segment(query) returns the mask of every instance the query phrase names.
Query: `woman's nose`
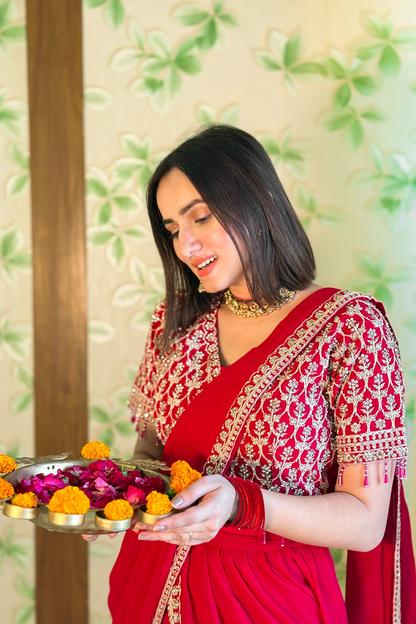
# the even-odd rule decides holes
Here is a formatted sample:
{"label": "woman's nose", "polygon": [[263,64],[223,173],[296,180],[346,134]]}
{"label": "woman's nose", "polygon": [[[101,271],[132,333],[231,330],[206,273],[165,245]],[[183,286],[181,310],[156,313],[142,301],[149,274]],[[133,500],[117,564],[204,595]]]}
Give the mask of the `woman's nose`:
{"label": "woman's nose", "polygon": [[202,244],[191,230],[186,231],[182,230],[179,234],[178,241],[178,246],[176,250],[178,255],[184,258],[188,259],[193,255],[199,252],[202,247]]}

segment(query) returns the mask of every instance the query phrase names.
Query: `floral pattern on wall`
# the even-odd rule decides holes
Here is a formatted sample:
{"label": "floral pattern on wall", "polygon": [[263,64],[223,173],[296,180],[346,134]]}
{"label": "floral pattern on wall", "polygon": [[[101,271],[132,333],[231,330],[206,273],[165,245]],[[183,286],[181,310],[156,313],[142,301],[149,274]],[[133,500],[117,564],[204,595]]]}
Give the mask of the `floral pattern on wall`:
{"label": "floral pattern on wall", "polygon": [[[170,0],[154,3],[144,0],[84,0],[84,20],[87,162],[90,319],[112,325],[115,334],[107,341],[91,343],[89,378],[92,431],[128,456],[135,441],[120,425],[129,419],[120,402],[140,360],[154,303],[163,296],[163,276],[144,207],[144,190],[149,177],[164,154],[199,127],[218,122],[235,124],[253,134],[265,147],[312,242],[318,265],[318,283],[362,290],[383,301],[401,346],[407,386],[408,435],[413,466],[416,363],[416,257],[414,253],[416,124],[412,118],[416,89],[416,10],[409,0],[398,5],[388,0],[344,3],[320,0],[312,5],[305,0],[265,0],[255,3],[232,0],[185,2]],[[101,541],[91,553],[91,610],[93,622],[110,622],[105,603],[109,572],[119,547],[119,540]],[[345,551],[332,552],[341,584],[345,583]],[[405,486],[416,522],[415,479],[410,478]]]}
{"label": "floral pattern on wall", "polygon": [[[130,456],[136,438],[125,403],[141,357],[153,307],[164,295],[164,280],[146,213],[144,195],[146,183],[163,155],[199,127],[219,122],[237,125],[256,136],[266,149],[311,240],[318,261],[318,284],[360,289],[384,302],[401,347],[407,390],[408,435],[411,457],[406,489],[414,523],[416,519],[416,480],[413,476],[416,373],[416,256],[414,250],[416,187],[416,123],[413,116],[416,90],[416,10],[411,0],[398,4],[388,0],[316,1],[313,5],[305,0],[261,0],[255,3],[232,0],[184,2],[176,0],[84,0],[84,70],[88,260],[90,437],[109,443],[115,455]],[[0,0],[0,373],[7,391],[0,394],[1,423],[0,451],[16,456],[33,454],[33,390],[30,202],[30,158],[28,126],[24,0]],[[6,601],[2,610],[8,624],[34,622],[33,532],[30,524],[3,520],[0,529],[0,577]],[[120,544],[120,536],[113,540],[102,538],[90,546],[90,624],[111,624],[107,606],[108,576]],[[345,573],[345,552],[332,552],[341,584]]]}
{"label": "floral pattern on wall", "polygon": [[[26,50],[25,4],[22,0],[0,0],[0,377],[2,381],[2,391],[0,395],[0,452],[15,457],[24,455],[33,457],[34,451],[33,420],[32,295],[31,260],[31,221],[28,189],[30,181],[29,164],[27,73]],[[1,613],[4,624],[32,624],[35,620],[34,559],[34,526],[28,522],[16,522],[1,515],[0,532],[0,581],[2,589]]]}

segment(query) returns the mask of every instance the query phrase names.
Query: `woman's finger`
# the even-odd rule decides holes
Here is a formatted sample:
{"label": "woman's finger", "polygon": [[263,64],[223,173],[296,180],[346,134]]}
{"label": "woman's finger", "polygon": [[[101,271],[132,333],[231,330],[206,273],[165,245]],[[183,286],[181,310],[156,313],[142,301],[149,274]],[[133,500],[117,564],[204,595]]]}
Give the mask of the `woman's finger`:
{"label": "woman's finger", "polygon": [[212,520],[208,522],[206,521],[190,525],[172,528],[159,528],[158,530],[148,531],[139,531],[139,539],[149,541],[161,541],[168,542],[179,541],[182,543],[192,534],[196,539],[200,539],[204,542],[208,541],[214,538],[220,527],[216,522]]}
{"label": "woman's finger", "polygon": [[[219,490],[219,486],[215,489],[211,489],[207,495],[205,495],[197,506],[188,507],[179,513],[173,515],[156,523],[153,528],[154,531],[163,530],[159,527],[163,526],[166,529],[175,529],[178,527],[184,527],[189,528],[190,525],[208,521],[215,521],[221,514],[223,510],[223,506],[221,503],[221,499],[218,495]],[[180,493],[182,495],[185,490]]]}
{"label": "woman's finger", "polygon": [[[85,541],[92,542],[98,539],[99,535],[100,534],[82,534],[82,537]],[[113,538],[117,536],[119,534],[117,533],[107,533],[108,537]]]}
{"label": "woman's finger", "polygon": [[206,543],[210,540],[206,539],[192,539],[191,543],[187,542],[185,542],[182,540],[172,540],[168,543],[175,545],[180,546],[196,546],[201,544]]}
{"label": "woman's finger", "polygon": [[224,480],[220,475],[212,475],[208,477],[203,477],[199,479],[194,483],[183,490],[171,500],[172,506],[176,509],[183,509],[195,503],[198,499],[218,488],[223,484]]}
{"label": "woman's finger", "polygon": [[160,541],[180,545],[194,545],[210,541],[214,536],[206,531],[189,530],[182,533],[176,532],[140,532],[138,538],[141,541]]}
{"label": "woman's finger", "polygon": [[152,531],[154,525],[148,525],[142,522],[137,522],[132,528],[132,530],[136,533],[140,532],[141,531]]}
{"label": "woman's finger", "polygon": [[[195,507],[189,508],[181,513],[175,514],[172,516],[159,521],[152,527],[154,533],[155,532],[166,530],[170,531],[178,529],[189,530],[190,526],[194,526],[202,523],[215,516],[214,510],[207,504],[202,504]],[[141,530],[146,530],[147,529],[139,529]]]}

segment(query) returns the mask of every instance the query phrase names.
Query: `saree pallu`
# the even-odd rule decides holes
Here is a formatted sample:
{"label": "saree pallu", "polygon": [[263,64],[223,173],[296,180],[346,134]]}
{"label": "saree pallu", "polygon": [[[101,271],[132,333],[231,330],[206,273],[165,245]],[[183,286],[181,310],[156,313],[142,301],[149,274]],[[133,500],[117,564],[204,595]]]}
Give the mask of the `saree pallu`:
{"label": "saree pallu", "polygon": [[[114,624],[142,624],[176,622],[187,624],[236,624],[278,623],[307,624],[347,624],[347,614],[328,549],[294,543],[267,533],[264,545],[263,537],[223,528],[212,542],[194,547],[176,547],[168,544],[139,542],[133,531],[127,533],[118,559],[111,575],[109,604]],[[259,350],[254,350],[216,377],[186,407],[165,444],[163,459],[169,464],[178,459],[185,459],[195,468],[208,474],[213,473],[228,474],[243,433],[244,425],[254,406],[289,364],[345,305],[361,295],[351,293],[337,297],[335,289],[321,289],[300,303],[279,325],[266,342],[272,356],[259,369]],[[398,588],[397,577],[392,576],[398,548],[382,548],[383,557],[359,553],[350,553],[349,566],[354,572],[355,581],[349,573],[347,602],[350,624],[405,624],[416,621],[402,613],[404,618],[393,620],[392,605],[401,601],[393,593]],[[391,505],[387,543],[395,543],[397,520]],[[381,582],[374,575],[371,568],[375,561],[382,564]],[[335,463],[331,474],[329,491],[334,490],[336,469]],[[401,600],[409,614],[414,613],[414,603]],[[409,562],[409,580],[414,579],[414,562]],[[409,542],[402,529],[402,544]],[[408,551],[401,554],[409,561]]]}

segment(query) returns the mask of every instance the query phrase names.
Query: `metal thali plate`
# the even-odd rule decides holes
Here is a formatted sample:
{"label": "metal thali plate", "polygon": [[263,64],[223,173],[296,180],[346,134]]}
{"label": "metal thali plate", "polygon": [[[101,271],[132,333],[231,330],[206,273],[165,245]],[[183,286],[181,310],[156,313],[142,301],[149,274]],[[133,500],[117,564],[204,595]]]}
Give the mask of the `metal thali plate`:
{"label": "metal thali plate", "polygon": [[[99,528],[96,523],[96,513],[103,510],[91,509],[87,511],[82,524],[74,524],[81,519],[77,516],[68,516],[68,519],[54,518],[54,522],[50,522],[50,513],[46,504],[39,503],[39,512],[36,518],[26,518],[37,526],[53,531],[59,532],[81,534],[105,534],[111,532],[125,531],[137,522],[138,516],[138,507],[133,507],[134,514],[130,521],[130,526],[119,524],[117,528]],[[66,459],[41,463],[35,463],[19,468],[13,472],[2,476],[16,488],[22,479],[29,479],[38,474],[57,474],[58,469],[65,470],[74,466],[88,467],[91,462],[97,460],[86,460],[81,458],[77,460],[70,460]],[[165,484],[165,492],[170,489],[170,479],[167,475],[161,474],[158,470],[167,468],[163,463],[149,460],[119,460],[110,459],[122,469],[130,470],[139,469],[146,476],[159,476]],[[59,517],[67,514],[54,514]],[[105,523],[97,523],[104,527]],[[4,509],[4,500],[2,505]]]}

